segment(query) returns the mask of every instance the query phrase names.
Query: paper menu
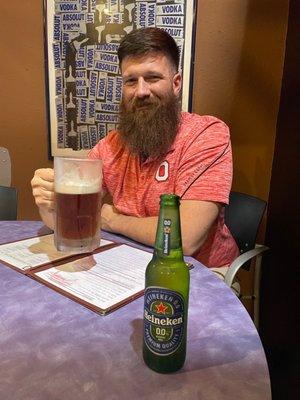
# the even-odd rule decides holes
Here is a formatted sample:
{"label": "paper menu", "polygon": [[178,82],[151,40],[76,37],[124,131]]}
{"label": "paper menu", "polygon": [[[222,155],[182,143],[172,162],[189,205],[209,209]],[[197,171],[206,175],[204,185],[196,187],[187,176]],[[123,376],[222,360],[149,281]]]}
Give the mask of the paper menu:
{"label": "paper menu", "polygon": [[[76,255],[77,253],[57,251],[54,245],[54,234],[46,235],[23,240],[11,243],[0,245],[0,260],[22,271],[26,271],[41,266]],[[100,247],[101,247],[114,243],[107,240],[101,239]]]}
{"label": "paper menu", "polygon": [[145,270],[152,257],[152,254],[126,245],[121,245],[92,255],[54,267],[48,268],[38,272],[33,272],[32,276],[38,280],[52,287],[102,314],[103,314],[129,301],[143,293],[145,281]]}

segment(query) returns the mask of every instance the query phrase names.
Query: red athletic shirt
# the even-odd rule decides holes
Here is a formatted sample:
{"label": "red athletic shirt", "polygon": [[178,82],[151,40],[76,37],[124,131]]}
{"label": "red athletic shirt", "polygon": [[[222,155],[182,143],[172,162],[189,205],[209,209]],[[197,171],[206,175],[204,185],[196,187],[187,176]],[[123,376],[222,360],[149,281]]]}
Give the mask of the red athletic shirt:
{"label": "red athletic shirt", "polygon": [[[157,216],[159,212],[159,196],[164,193],[174,193],[180,196],[182,200],[201,200],[218,202],[224,204],[228,203],[232,180],[232,158],[229,129],[223,122],[214,117],[197,115],[183,112],[178,133],[171,148],[163,159],[159,160],[150,158],[142,162],[139,156],[133,155],[122,143],[117,131],[112,131],[95,146],[89,154],[89,158],[100,158],[103,163],[103,177],[104,187],[112,196],[114,206],[123,214],[139,217]],[[222,207],[218,217],[212,227],[209,235],[205,242],[193,256],[209,267],[219,267],[231,263],[239,253],[237,246],[224,222],[224,207]]]}

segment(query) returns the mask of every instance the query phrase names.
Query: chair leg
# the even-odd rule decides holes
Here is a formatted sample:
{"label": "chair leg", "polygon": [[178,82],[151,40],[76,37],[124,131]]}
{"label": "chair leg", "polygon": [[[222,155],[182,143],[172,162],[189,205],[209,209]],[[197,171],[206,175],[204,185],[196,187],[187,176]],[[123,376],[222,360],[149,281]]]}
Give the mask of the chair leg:
{"label": "chair leg", "polygon": [[253,317],[254,323],[257,329],[259,328],[259,312],[260,296],[260,292],[261,272],[261,266],[262,256],[261,254],[256,257],[256,259],[254,273],[254,290],[253,297],[254,301],[253,308],[254,306]]}

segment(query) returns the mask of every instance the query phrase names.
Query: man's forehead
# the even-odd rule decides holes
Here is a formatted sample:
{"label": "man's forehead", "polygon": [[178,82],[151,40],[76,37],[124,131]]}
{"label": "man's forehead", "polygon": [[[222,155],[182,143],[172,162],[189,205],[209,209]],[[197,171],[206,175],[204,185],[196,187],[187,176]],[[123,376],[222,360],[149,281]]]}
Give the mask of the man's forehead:
{"label": "man's forehead", "polygon": [[158,62],[165,61],[167,65],[171,68],[172,68],[172,64],[168,57],[162,52],[151,51],[146,53],[135,55],[129,55],[123,58],[121,65],[121,72],[123,72],[122,70],[124,66],[129,64],[132,65],[136,65],[148,63],[152,64],[158,61]]}

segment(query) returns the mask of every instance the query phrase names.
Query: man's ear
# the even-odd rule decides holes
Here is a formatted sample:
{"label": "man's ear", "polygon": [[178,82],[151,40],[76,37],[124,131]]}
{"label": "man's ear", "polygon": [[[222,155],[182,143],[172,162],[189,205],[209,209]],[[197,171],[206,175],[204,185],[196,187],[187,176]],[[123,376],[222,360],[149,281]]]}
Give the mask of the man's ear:
{"label": "man's ear", "polygon": [[180,73],[178,72],[174,75],[173,80],[173,91],[176,97],[178,97],[180,93],[182,85],[182,77]]}

